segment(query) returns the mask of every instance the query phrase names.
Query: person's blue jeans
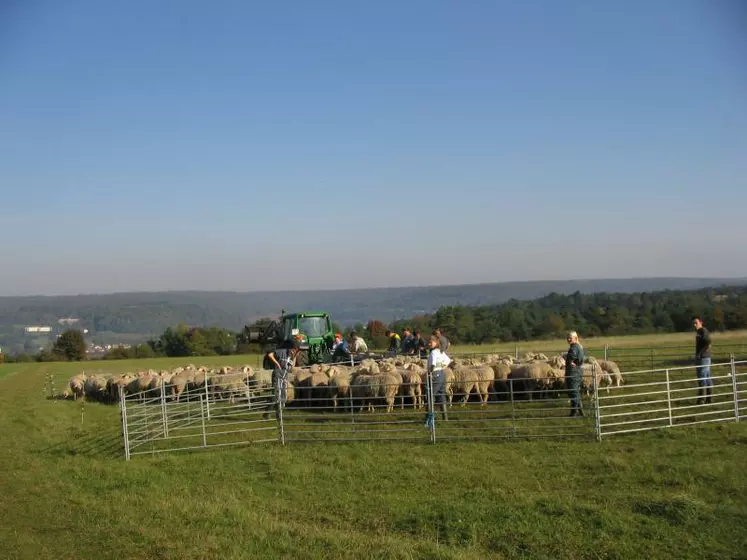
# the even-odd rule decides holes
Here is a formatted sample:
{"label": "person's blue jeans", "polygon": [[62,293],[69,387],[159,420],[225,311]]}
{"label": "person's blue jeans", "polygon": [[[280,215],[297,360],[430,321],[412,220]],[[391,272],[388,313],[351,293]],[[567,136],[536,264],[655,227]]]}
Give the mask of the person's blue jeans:
{"label": "person's blue jeans", "polygon": [[710,369],[711,363],[711,357],[705,357],[697,360],[697,375],[698,387],[712,387],[713,383],[712,382]]}

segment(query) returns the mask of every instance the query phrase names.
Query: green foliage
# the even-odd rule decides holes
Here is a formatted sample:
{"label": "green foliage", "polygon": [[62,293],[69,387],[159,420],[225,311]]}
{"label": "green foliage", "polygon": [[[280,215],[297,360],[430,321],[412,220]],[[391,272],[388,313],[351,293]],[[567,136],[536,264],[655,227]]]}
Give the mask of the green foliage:
{"label": "green foliage", "polygon": [[498,305],[472,307],[460,306],[448,306],[440,308],[433,314],[393,323],[392,328],[400,332],[404,326],[418,327],[425,332],[437,326],[445,332],[452,342],[466,344],[478,344],[564,337],[566,330],[576,330],[584,337],[679,332],[692,330],[692,315],[701,315],[707,327],[713,331],[747,329],[747,286],[718,289],[708,289],[689,291],[666,291],[647,293],[610,293],[582,294],[578,292],[568,295],[553,293],[541,298],[529,301],[512,300]]}
{"label": "green foliage", "polygon": [[62,333],[55,342],[52,349],[52,354],[66,361],[80,361],[86,359],[86,343],[82,331],[78,329],[69,329]]}

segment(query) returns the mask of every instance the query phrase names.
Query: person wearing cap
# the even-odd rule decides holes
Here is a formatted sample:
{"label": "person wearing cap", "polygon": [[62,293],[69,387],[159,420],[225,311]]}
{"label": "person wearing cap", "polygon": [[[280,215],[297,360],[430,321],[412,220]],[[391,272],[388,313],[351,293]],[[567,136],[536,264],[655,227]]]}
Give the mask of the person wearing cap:
{"label": "person wearing cap", "polygon": [[579,342],[577,331],[571,331],[568,335],[567,340],[569,344],[569,349],[566,355],[565,383],[569,393],[571,405],[570,417],[580,416],[584,416],[582,408],[581,394],[582,376],[582,368],[585,358],[583,348]]}
{"label": "person wearing cap", "polygon": [[[300,350],[300,343],[298,339],[294,338],[286,347],[276,349],[267,353],[266,357],[274,366],[272,374],[272,383],[275,394],[275,407],[276,415],[279,415],[280,408],[284,408],[287,401],[287,390],[288,376],[290,372],[295,364],[296,358]],[[269,414],[265,414],[265,418],[269,417]],[[277,394],[278,386],[280,390]]]}

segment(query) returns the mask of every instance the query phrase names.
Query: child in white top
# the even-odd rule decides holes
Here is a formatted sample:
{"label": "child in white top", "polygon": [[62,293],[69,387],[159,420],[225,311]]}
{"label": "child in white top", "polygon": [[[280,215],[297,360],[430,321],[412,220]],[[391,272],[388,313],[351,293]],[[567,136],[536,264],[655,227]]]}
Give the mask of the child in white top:
{"label": "child in white top", "polygon": [[443,420],[448,420],[445,393],[446,375],[443,370],[449,366],[452,361],[448,355],[440,349],[440,339],[436,336],[431,336],[429,342],[430,352],[428,360],[428,374],[431,379],[432,393],[435,405],[440,405]]}

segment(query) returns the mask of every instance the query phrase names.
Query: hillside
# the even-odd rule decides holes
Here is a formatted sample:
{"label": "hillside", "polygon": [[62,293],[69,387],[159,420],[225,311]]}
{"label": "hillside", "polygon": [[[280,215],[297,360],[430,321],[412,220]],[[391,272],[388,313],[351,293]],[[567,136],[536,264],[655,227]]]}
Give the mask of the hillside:
{"label": "hillside", "polygon": [[24,327],[31,325],[52,326],[52,335],[67,327],[57,321],[66,318],[77,319],[76,326],[88,329],[93,334],[113,340],[118,338],[130,341],[161,333],[166,327],[181,323],[204,326],[213,325],[238,330],[246,323],[263,316],[276,315],[282,310],[323,309],[329,311],[338,323],[346,326],[376,318],[386,322],[432,312],[443,306],[473,306],[499,304],[512,299],[523,300],[535,299],[554,292],[562,294],[612,292],[625,293],[654,291],[668,289],[687,290],[713,286],[746,284],[747,279],[699,278],[646,278],[642,279],[621,279],[518,282],[449,286],[382,288],[329,291],[227,292],[181,292],[125,293],[92,295],[0,297],[0,347],[10,350],[42,345],[49,335],[24,334]]}

